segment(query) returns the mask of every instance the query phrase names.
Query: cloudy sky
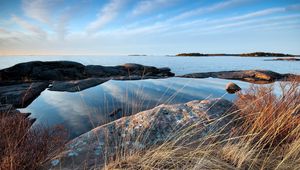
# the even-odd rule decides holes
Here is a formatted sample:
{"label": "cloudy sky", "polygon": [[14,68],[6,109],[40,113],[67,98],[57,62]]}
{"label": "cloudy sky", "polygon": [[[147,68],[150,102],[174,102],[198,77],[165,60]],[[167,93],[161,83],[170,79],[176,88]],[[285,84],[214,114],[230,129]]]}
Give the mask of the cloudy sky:
{"label": "cloudy sky", "polygon": [[225,53],[234,53],[258,51],[264,51],[300,54],[300,0],[226,0],[222,1],[210,0],[83,0],[0,0],[0,55],[53,55],[57,54],[99,55],[132,54],[174,54],[182,52]]}

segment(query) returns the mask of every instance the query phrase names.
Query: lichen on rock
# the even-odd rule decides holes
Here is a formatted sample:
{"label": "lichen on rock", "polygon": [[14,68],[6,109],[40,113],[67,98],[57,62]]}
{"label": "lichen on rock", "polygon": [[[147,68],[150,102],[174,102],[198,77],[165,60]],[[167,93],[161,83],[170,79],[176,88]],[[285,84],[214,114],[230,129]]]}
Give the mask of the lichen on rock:
{"label": "lichen on rock", "polygon": [[224,99],[197,100],[186,103],[171,105],[161,105],[149,110],[144,111],[131,116],[121,118],[115,121],[98,127],[74,139],[68,143],[65,150],[53,158],[51,160],[59,160],[59,165],[55,166],[49,162],[45,169],[58,169],[60,168],[71,169],[75,168],[80,169],[87,166],[84,168],[103,167],[106,161],[114,159],[118,154],[125,155],[160,144],[175,137],[176,132],[186,127],[193,126],[197,131],[196,136],[193,136],[190,140],[200,138],[218,130],[222,129],[225,134],[230,132],[230,130],[234,125],[232,120],[235,115],[232,111],[236,110],[235,106],[230,102]]}

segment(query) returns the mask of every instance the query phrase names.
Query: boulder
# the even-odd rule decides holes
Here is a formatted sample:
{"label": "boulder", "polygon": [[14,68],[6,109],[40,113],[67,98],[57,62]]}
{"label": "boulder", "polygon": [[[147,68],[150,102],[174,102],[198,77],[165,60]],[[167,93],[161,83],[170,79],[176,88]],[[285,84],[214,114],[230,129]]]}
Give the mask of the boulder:
{"label": "boulder", "polygon": [[68,81],[55,81],[50,85],[49,90],[54,91],[59,91],[76,92],[81,91],[91,87],[93,87],[103,83],[109,80],[108,78],[89,78],[87,79],[80,80]]}
{"label": "boulder", "polygon": [[48,87],[49,83],[47,82],[36,82],[32,83],[25,83],[13,85],[4,86],[0,86],[0,102],[3,104],[13,104],[11,105],[18,108],[22,108],[25,107],[31,103],[36,97],[40,95],[40,93],[46,89]]}
{"label": "boulder", "polygon": [[232,82],[229,82],[226,86],[225,88],[228,93],[233,94],[241,90],[241,88],[236,84]]}
{"label": "boulder", "polygon": [[[52,158],[44,167],[44,169],[100,169],[104,167],[104,163],[108,160],[115,159],[118,153],[122,155],[132,153],[137,150],[145,149],[152,146],[159,144],[167,140],[175,139],[178,141],[176,134],[188,126],[192,126],[195,131],[195,135],[189,139],[185,138],[181,140],[190,141],[198,140],[202,137],[217,131],[223,133],[225,137],[236,125],[233,120],[235,116],[232,111],[237,109],[232,103],[223,99],[211,99],[213,100],[193,101],[184,104],[168,105],[161,105],[153,109],[141,112],[131,116],[121,118],[115,121],[98,127],[82,135],[67,143],[66,148],[60,153]],[[220,133],[218,138],[222,136]]]}

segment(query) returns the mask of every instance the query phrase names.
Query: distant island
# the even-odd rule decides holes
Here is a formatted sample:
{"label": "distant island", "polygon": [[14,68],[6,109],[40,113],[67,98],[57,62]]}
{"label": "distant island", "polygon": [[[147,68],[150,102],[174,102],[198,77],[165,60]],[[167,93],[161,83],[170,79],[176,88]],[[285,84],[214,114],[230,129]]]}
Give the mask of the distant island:
{"label": "distant island", "polygon": [[244,53],[239,55],[242,56],[248,56],[253,57],[251,56],[257,57],[261,56],[266,57],[293,57],[296,55],[286,54],[280,53],[276,53],[260,52],[256,52],[252,53]]}
{"label": "distant island", "polygon": [[148,56],[144,54],[129,54],[131,55],[127,55],[130,56]]}
{"label": "distant island", "polygon": [[175,55],[178,56],[233,56],[250,57],[297,57],[297,55],[286,54],[280,53],[261,52],[254,52],[252,53],[248,53],[234,54],[230,54],[220,53],[212,54],[196,53],[182,53]]}

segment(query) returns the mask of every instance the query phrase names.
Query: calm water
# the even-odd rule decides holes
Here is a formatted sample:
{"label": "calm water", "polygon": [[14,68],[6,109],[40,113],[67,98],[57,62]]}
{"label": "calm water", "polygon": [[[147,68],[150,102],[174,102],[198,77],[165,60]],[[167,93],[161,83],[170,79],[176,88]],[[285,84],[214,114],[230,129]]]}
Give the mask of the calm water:
{"label": "calm water", "polygon": [[[109,81],[98,86],[74,93],[66,92],[55,92],[46,90],[34,101],[26,108],[21,110],[32,113],[31,117],[37,118],[37,124],[40,123],[51,125],[62,124],[70,131],[70,137],[73,138],[97,126],[107,123],[120,117],[148,109],[160,104],[169,104],[187,102],[193,100],[197,100],[216,97],[223,97],[230,100],[234,100],[234,95],[225,94],[224,86],[230,81],[210,78],[203,79],[167,78],[169,79],[129,81]],[[155,56],[111,56],[107,57],[85,56],[12,56],[6,57],[0,57],[0,69],[5,68],[21,62],[39,60],[43,61],[66,60],[76,61],[86,65],[90,64],[105,65],[120,65],[126,63],[136,63],[161,67],[170,67],[174,73],[178,75],[197,72],[254,69],[267,69],[282,73],[300,73],[300,62],[278,61],[263,61],[268,58],[242,57],[177,57]],[[246,88],[251,84],[238,81],[233,81],[243,88]],[[113,116],[109,116],[110,113],[119,108],[119,112]]]}
{"label": "calm water", "polygon": [[[26,108],[20,110],[33,113],[31,117],[37,118],[37,123],[45,123],[49,125],[62,124],[68,128],[71,133],[71,138],[79,135],[95,127],[119,118],[123,116],[132,114],[144,110],[152,108],[160,104],[170,104],[187,102],[193,100],[197,100],[218,97],[223,97],[230,100],[234,99],[234,95],[226,94],[224,88],[229,80],[213,79],[214,78],[201,79],[167,78],[169,79],[149,80],[127,81],[109,81],[101,85],[84,90],[80,92],[73,93],[67,92],[55,92],[46,90],[34,101]],[[248,87],[249,83],[234,81],[244,88]],[[112,116],[108,115],[113,111],[120,108],[121,110],[117,115]]]}
{"label": "calm water", "polygon": [[263,69],[272,70],[281,73],[300,73],[300,62],[282,61],[263,61],[266,59],[272,59],[269,57],[177,57],[155,56],[0,56],[0,69],[12,66],[18,63],[37,60],[44,61],[67,60],[79,62],[85,65],[93,64],[94,65],[111,65],[111,66],[124,64],[125,63],[135,63],[154,66],[161,67],[170,67],[174,73],[178,74],[184,74],[196,72],[223,71],[234,70],[257,69]]}

